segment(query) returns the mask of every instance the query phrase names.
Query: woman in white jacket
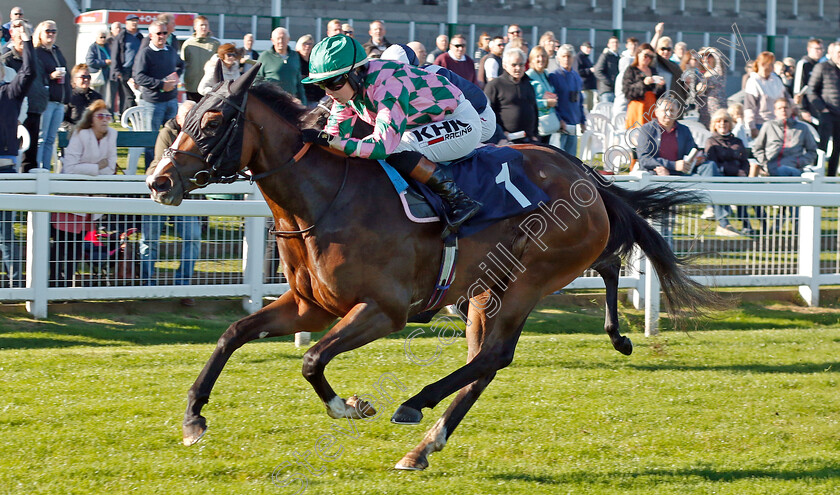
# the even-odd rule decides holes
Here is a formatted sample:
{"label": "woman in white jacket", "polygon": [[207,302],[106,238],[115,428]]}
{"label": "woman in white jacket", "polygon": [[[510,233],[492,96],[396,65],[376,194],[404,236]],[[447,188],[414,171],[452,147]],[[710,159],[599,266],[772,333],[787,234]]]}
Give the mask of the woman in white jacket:
{"label": "woman in white jacket", "polygon": [[[204,67],[204,75],[198,85],[198,93],[205,96],[215,85],[222,81],[232,80],[238,78],[240,74],[239,54],[234,44],[230,43],[225,43],[218,47],[217,53],[210,58]],[[222,60],[222,76],[221,80],[216,72],[218,60]]]}
{"label": "woman in white jacket", "polygon": [[[64,152],[61,173],[87,175],[91,176],[115,174],[117,157],[117,131],[109,126],[112,116],[103,100],[97,100],[86,109],[73,133]],[[96,229],[96,223],[102,215],[98,214],[64,213],[52,213],[51,220],[53,243],[51,251],[50,280],[54,286],[66,287],[71,285],[77,262],[82,256],[85,234]]]}

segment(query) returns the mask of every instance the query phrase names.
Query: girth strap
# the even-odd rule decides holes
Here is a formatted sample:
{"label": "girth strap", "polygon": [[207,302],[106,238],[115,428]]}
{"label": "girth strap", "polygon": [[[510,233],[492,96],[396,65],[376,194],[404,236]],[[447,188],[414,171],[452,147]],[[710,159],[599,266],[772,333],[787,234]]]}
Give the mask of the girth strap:
{"label": "girth strap", "polygon": [[421,312],[437,307],[444,298],[450,288],[455,276],[455,270],[458,252],[458,241],[456,236],[448,236],[444,243],[441,265],[435,288],[427,304]]}

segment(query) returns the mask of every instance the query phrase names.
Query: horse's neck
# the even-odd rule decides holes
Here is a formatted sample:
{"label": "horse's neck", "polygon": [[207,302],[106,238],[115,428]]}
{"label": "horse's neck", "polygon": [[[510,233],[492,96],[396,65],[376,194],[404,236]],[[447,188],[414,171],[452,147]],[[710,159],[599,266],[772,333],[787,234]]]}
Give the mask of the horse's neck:
{"label": "horse's neck", "polygon": [[284,225],[277,228],[289,230],[299,230],[310,226],[330,203],[341,185],[344,172],[344,159],[314,146],[297,162],[291,162],[292,157],[300,150],[300,141],[293,127],[266,107],[264,112],[247,117],[263,125],[262,138],[255,136],[250,139],[261,143],[248,166],[255,175],[271,171],[275,172],[257,182],[276,218],[284,220]]}

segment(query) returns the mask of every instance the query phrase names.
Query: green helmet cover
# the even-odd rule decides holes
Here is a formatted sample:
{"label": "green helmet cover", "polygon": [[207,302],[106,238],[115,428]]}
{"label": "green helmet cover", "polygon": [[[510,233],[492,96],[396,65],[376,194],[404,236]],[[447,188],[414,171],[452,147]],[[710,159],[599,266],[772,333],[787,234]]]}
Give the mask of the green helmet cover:
{"label": "green helmet cover", "polygon": [[352,69],[364,65],[368,60],[364,48],[358,41],[343,34],[339,34],[324,39],[314,46],[310,56],[309,68],[310,74],[301,82],[308,84],[320,82],[348,72]]}

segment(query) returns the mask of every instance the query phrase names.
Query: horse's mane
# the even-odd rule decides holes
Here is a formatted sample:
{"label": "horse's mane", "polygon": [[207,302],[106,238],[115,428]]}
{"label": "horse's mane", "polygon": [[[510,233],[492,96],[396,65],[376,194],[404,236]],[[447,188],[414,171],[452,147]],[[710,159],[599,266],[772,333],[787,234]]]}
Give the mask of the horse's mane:
{"label": "horse's mane", "polygon": [[299,126],[301,119],[308,110],[304,107],[297,103],[291,95],[283,90],[279,85],[268,81],[262,81],[251,86],[249,92],[283,118],[297,127]]}

